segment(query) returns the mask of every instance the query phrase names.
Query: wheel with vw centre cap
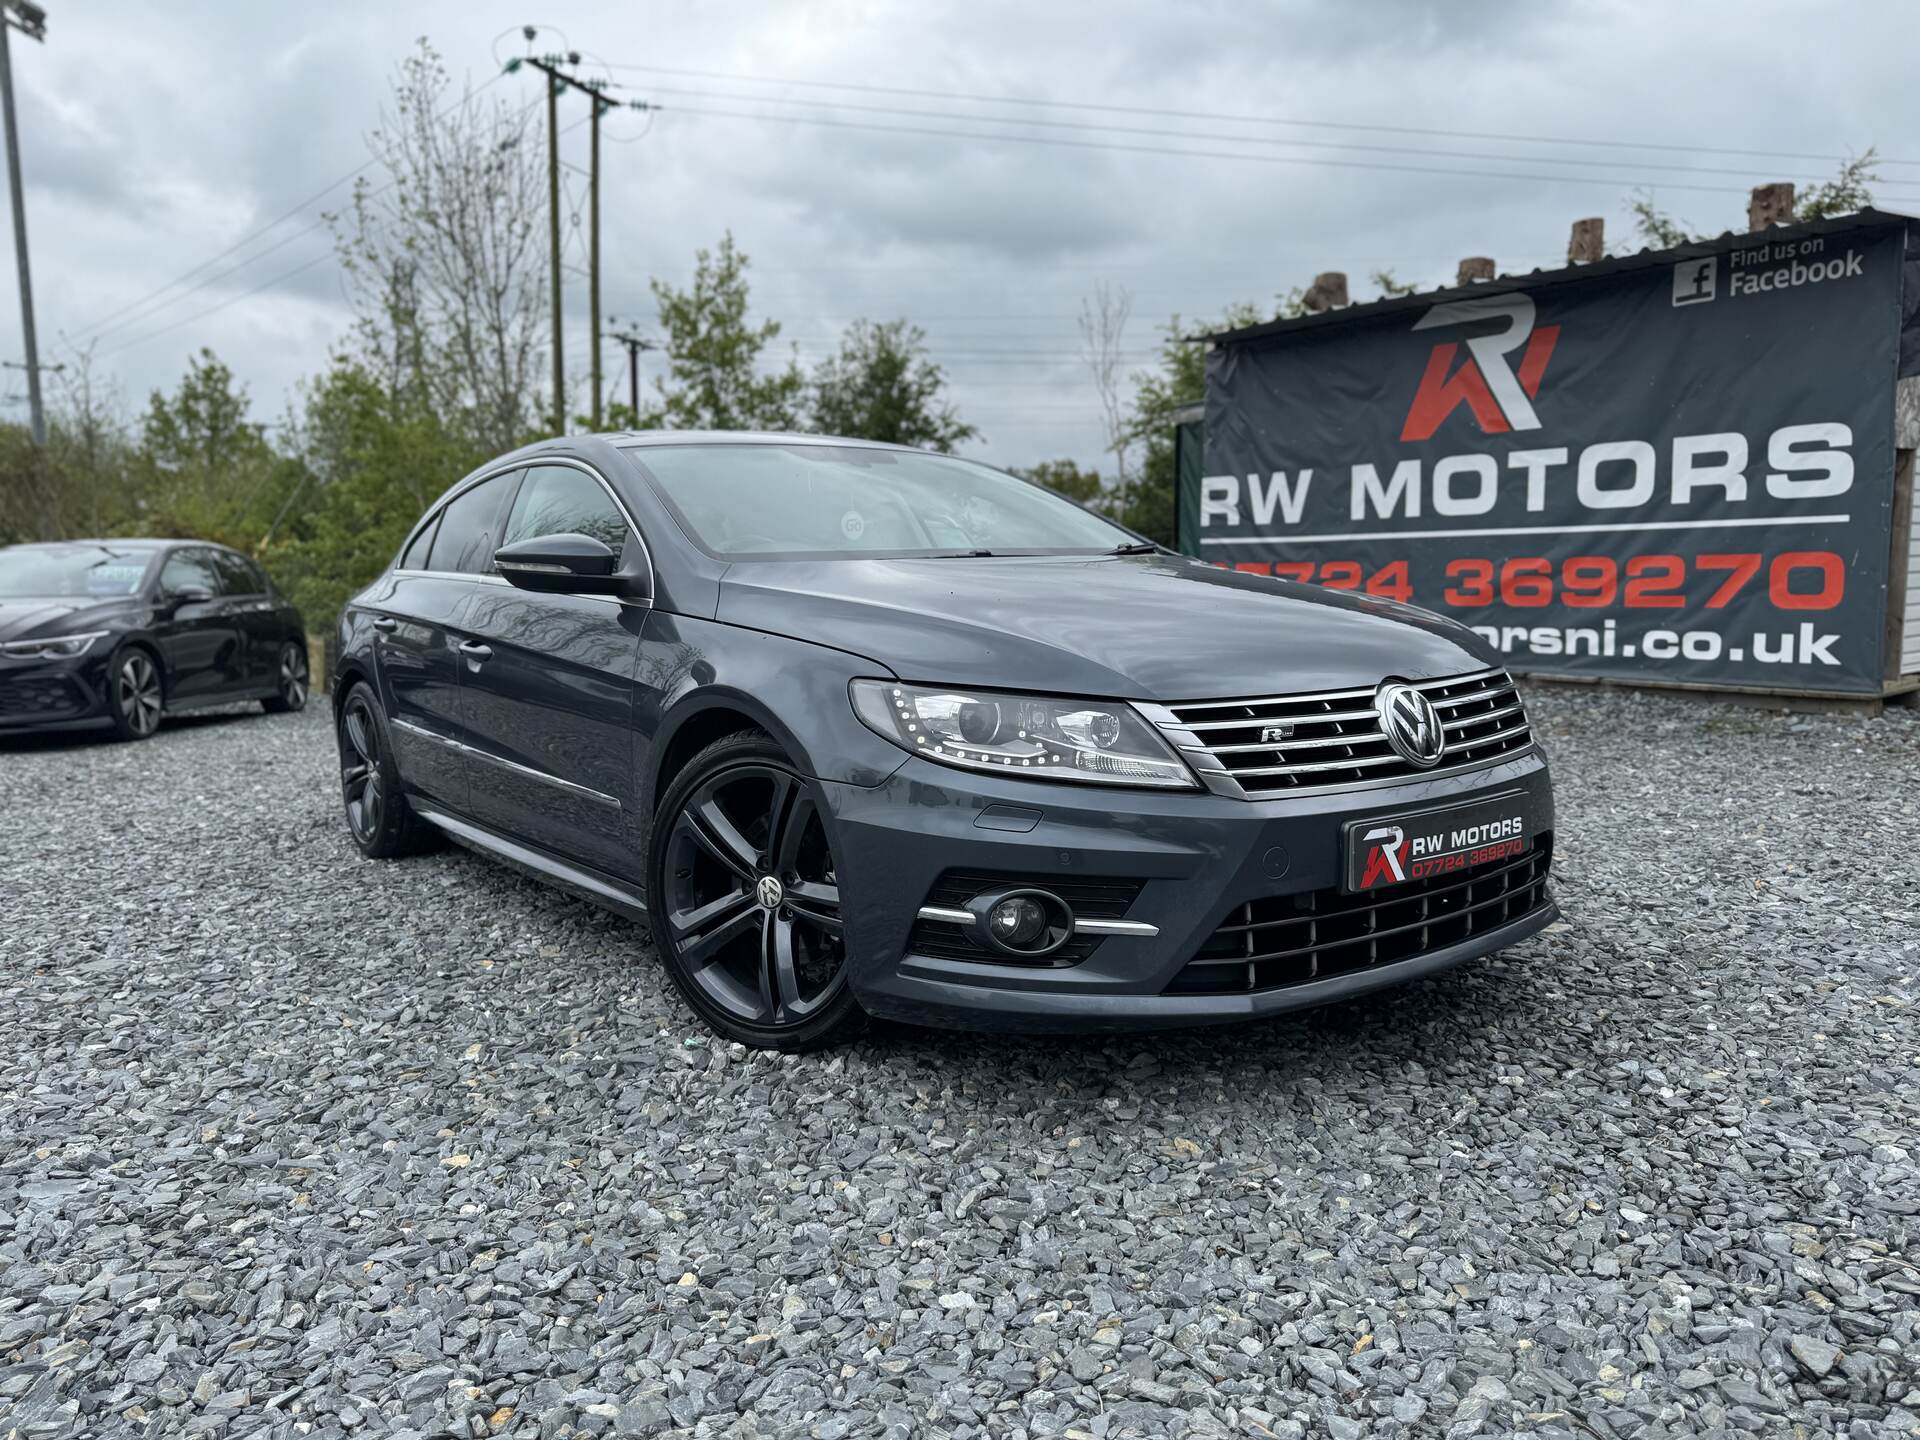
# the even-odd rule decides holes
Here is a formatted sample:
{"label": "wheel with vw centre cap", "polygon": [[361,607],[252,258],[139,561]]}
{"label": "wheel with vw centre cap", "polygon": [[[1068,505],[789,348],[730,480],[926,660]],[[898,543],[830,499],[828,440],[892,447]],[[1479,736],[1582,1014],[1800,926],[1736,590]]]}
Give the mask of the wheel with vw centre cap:
{"label": "wheel with vw centre cap", "polygon": [[656,948],[676,986],[708,1025],[726,1037],[750,1046],[800,1052],[837,1044],[861,1030],[866,1020],[847,984],[847,960],[838,876],[827,830],[825,800],[816,784],[799,773],[768,735],[746,730],[717,740],[695,756],[674,780],[658,809],[650,852],[649,908]]}

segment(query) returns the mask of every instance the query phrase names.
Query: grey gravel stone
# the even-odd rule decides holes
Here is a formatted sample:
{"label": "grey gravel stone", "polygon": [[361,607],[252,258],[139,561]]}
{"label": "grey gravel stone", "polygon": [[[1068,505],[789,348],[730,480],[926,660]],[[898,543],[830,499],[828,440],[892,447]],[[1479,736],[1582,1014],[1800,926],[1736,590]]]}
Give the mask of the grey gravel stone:
{"label": "grey gravel stone", "polygon": [[1393,992],[1255,1027],[1120,1038],[1027,1039],[883,1029],[845,1053],[781,1058],[716,1043],[693,1024],[632,925],[454,849],[387,865],[360,861],[340,828],[326,713],[179,722],[136,747],[73,738],[0,741],[0,1427],[47,1440],[87,1435],[783,1437],[1122,1437],[1522,1434],[1559,1437],[1908,1434],[1920,1409],[1920,1017],[1919,714],[1799,716],[1607,691],[1530,690],[1560,788],[1555,882],[1567,923],[1505,954]]}
{"label": "grey gravel stone", "polygon": [[1840,1352],[1838,1348],[1812,1337],[1796,1334],[1789,1339],[1788,1348],[1793,1357],[1807,1373],[1817,1380],[1823,1378],[1829,1373],[1840,1358]]}

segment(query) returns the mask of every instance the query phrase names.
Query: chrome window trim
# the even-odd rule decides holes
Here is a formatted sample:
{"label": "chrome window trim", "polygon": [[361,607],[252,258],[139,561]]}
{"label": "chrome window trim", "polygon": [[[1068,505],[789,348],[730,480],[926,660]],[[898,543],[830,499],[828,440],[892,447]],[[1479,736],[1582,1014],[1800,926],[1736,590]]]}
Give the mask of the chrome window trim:
{"label": "chrome window trim", "polygon": [[[467,491],[491,480],[544,465],[555,465],[577,469],[593,477],[618,509],[640,545],[646,568],[648,597],[644,600],[613,596],[583,595],[574,597],[618,605],[651,606],[658,592],[657,569],[644,533],[627,504],[603,474],[587,462],[568,456],[551,456],[499,465],[460,484],[435,502],[408,533],[396,554],[403,556],[419,532],[456,499]],[[397,563],[389,568],[389,574],[445,579],[456,579],[502,584],[511,584],[499,575],[400,567]],[[511,518],[510,510],[501,523]]]}
{"label": "chrome window trim", "polygon": [[395,728],[417,737],[435,742],[468,756],[487,762],[528,778],[543,782],[617,810],[624,809],[618,798],[541,770],[512,761],[444,735],[404,719],[396,718],[389,722]]}

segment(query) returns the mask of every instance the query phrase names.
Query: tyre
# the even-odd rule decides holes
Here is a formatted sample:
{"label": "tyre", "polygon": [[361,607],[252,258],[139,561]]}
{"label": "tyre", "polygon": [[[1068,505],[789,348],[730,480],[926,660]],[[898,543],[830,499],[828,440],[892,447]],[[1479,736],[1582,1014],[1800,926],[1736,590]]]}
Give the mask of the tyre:
{"label": "tyre", "polygon": [[386,723],[373,690],[364,682],[355,682],[341,705],[337,730],[344,809],[349,832],[360,851],[370,858],[387,859],[429,848],[438,833],[413,813],[403,794]]}
{"label": "tyre", "polygon": [[127,648],[113,660],[109,681],[109,709],[116,737],[122,740],[143,740],[153,735],[159,727],[164,708],[164,681],[154,656],[145,649]]}
{"label": "tyre", "polygon": [[824,797],[763,731],[745,731],[716,740],[692,759],[674,780],[658,808],[650,849],[649,908],[656,948],[675,985],[706,1024],[723,1036],[753,1047],[798,1052],[831,1046],[858,1034],[866,1020],[847,984],[848,966],[834,858],[831,852]]}
{"label": "tyre", "polygon": [[263,709],[269,713],[292,713],[302,710],[306,705],[310,690],[310,677],[305,647],[290,641],[283,644],[280,651],[276,673],[276,694],[262,700]]}

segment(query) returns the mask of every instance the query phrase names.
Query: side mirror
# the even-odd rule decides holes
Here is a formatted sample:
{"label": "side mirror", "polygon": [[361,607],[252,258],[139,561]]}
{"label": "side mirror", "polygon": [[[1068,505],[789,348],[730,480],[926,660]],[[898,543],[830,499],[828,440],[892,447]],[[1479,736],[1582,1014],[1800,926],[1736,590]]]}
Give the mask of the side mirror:
{"label": "side mirror", "polygon": [[168,591],[164,599],[175,612],[189,604],[203,603],[215,599],[214,592],[207,586],[195,583],[181,585]]}
{"label": "side mirror", "polygon": [[619,572],[619,556],[601,540],[577,533],[559,533],[528,538],[496,550],[493,561],[500,574],[518,588],[545,593],[584,593],[644,598],[644,580]]}

